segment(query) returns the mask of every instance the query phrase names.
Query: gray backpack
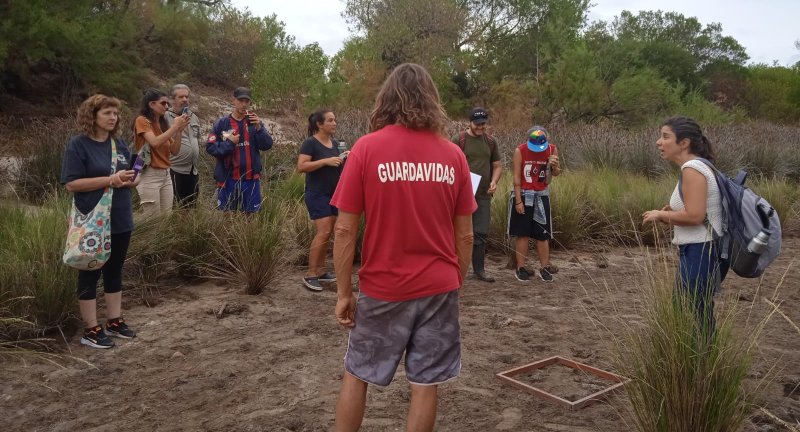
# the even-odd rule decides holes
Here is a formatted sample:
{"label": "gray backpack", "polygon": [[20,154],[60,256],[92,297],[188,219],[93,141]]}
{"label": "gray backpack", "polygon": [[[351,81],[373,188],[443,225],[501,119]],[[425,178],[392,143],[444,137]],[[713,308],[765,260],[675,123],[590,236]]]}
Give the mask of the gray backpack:
{"label": "gray backpack", "polygon": [[[696,158],[708,166],[715,174],[716,181],[722,198],[722,232],[720,238],[720,259],[728,262],[732,270],[741,277],[754,278],[761,276],[766,268],[780,254],[782,233],[779,216],[773,207],[764,199],[744,185],[748,173],[740,170],[735,178],[730,178],[720,171],[709,161],[703,158]],[[682,199],[682,180],[679,180],[679,193]]]}

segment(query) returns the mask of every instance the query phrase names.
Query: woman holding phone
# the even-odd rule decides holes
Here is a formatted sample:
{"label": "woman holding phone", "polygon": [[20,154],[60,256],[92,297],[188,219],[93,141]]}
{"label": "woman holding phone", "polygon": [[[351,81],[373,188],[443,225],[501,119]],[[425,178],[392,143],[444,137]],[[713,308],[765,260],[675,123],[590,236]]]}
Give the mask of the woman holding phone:
{"label": "woman holding phone", "polygon": [[146,216],[171,212],[174,195],[170,171],[171,164],[170,157],[179,153],[182,140],[173,138],[182,132],[189,123],[190,117],[184,113],[176,118],[170,127],[164,116],[169,107],[169,103],[166,94],[157,89],[150,89],[145,92],[141,101],[139,113],[133,125],[135,140],[135,149],[138,157],[143,159],[145,165],[139,175],[141,181],[137,187],[142,208]]}
{"label": "woman holding phone", "polygon": [[308,271],[302,282],[311,291],[323,291],[320,282],[333,282],[337,279],[333,273],[324,271],[325,258],[338,211],[330,202],[339,180],[343,162],[349,151],[340,152],[338,142],[333,136],[336,131],[336,121],[334,113],[330,110],[320,109],[310,115],[308,119],[308,137],[300,147],[297,165],[298,171],[306,174],[304,198],[310,217],[314,223],[316,232],[310,246]]}
{"label": "woman holding phone", "polygon": [[[69,192],[73,193],[76,207],[84,214],[89,213],[98,203],[107,187],[113,188],[110,218],[111,240],[111,252],[108,260],[101,269],[90,271],[79,271],[77,287],[81,317],[86,325],[80,343],[95,348],[110,348],[115,345],[106,333],[121,338],[135,338],[135,332],[129,328],[122,317],[121,304],[122,269],[125,261],[133,227],[132,203],[130,188],[137,185],[140,179],[134,179],[134,171],[130,169],[131,154],[125,142],[116,137],[119,124],[119,109],[121,104],[118,99],[99,94],[86,99],[80,106],[77,113],[77,122],[83,133],[72,138],[66,148],[62,166],[61,181]],[[98,323],[96,307],[96,287],[101,275],[104,281],[106,316],[105,330]],[[115,173],[111,174],[109,166],[113,151],[117,153]]]}

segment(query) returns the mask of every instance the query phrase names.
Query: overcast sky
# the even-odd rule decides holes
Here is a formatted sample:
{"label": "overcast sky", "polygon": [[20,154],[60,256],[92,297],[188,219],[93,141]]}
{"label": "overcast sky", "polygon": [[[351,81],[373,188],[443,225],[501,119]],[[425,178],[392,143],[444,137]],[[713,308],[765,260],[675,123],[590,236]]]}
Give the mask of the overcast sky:
{"label": "overcast sky", "polygon": [[[672,11],[699,18],[701,23],[720,22],[723,28],[723,34],[732,36],[745,47],[752,63],[771,63],[776,59],[780,65],[791,65],[800,60],[800,51],[794,47],[794,41],[800,40],[800,26],[796,23],[800,15],[800,0],[593,0],[589,15],[589,21],[602,20],[610,21],[622,11],[657,10]],[[286,25],[286,29],[302,46],[317,41],[328,55],[333,55],[341,49],[344,41],[350,35],[345,20],[341,16],[345,2],[337,0],[233,0],[233,4],[240,9],[246,7],[256,16],[266,16],[275,13]]]}

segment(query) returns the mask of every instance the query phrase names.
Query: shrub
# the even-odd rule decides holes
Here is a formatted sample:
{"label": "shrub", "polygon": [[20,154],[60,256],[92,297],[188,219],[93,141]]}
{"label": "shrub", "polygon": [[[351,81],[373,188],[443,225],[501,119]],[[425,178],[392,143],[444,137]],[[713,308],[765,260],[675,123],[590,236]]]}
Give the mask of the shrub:
{"label": "shrub", "polygon": [[222,215],[225,219],[219,231],[210,234],[210,239],[218,253],[216,263],[206,265],[207,274],[214,278],[224,280],[234,285],[243,287],[247,294],[259,294],[276,278],[281,267],[287,262],[284,253],[283,225],[290,207],[282,203],[272,203],[266,201],[258,214],[226,213]]}
{"label": "shrub", "polygon": [[306,207],[301,198],[287,202],[287,212],[285,224],[286,228],[284,232],[285,240],[285,252],[289,261],[294,264],[300,266],[304,266],[308,264],[309,250],[312,240],[315,234],[314,224],[309,217]]}
{"label": "shrub", "polygon": [[[299,147],[299,143],[283,144],[275,145],[269,151],[262,153],[264,171],[260,174],[262,179],[273,181],[280,180],[292,175],[295,171]],[[262,181],[264,188],[269,186],[267,181]]]}
{"label": "shrub", "polygon": [[717,310],[716,331],[709,335],[701,328],[693,305],[687,296],[675,296],[673,264],[668,257],[675,255],[659,253],[657,259],[646,260],[642,270],[643,297],[639,313],[644,323],[634,326],[622,321],[626,329],[621,338],[614,335],[617,352],[616,362],[620,372],[631,380],[625,387],[635,427],[640,431],[726,431],[739,430],[747,416],[756,393],[744,384],[753,358],[757,339],[769,317],[740,333],[734,331],[734,324],[739,318],[735,298],[725,302],[726,308]]}
{"label": "shrub", "polygon": [[491,214],[488,238],[487,240],[489,249],[506,254],[510,257],[513,257],[514,251],[512,246],[509,242],[509,238],[507,234],[507,229],[509,210],[508,206],[510,194],[513,189],[512,175],[508,173],[504,173],[499,182],[490,207]]}
{"label": "shrub", "polygon": [[793,216],[793,207],[800,202],[800,189],[786,180],[772,179],[756,180],[749,186],[756,192],[769,202],[778,213],[780,217],[781,225],[785,230],[792,227],[788,225],[797,220]]}
{"label": "shrub", "polygon": [[171,246],[170,254],[174,261],[179,275],[186,278],[201,278],[206,276],[203,271],[206,265],[214,260],[216,253],[215,244],[210,239],[211,234],[220,230],[224,219],[221,212],[214,209],[197,207],[193,209],[183,209],[175,211],[169,221],[171,228],[169,235],[174,241]]}
{"label": "shrub", "polygon": [[551,187],[551,213],[553,220],[554,237],[558,245],[565,247],[570,247],[583,240],[587,239],[600,222],[596,220],[591,220],[587,204],[588,194],[586,182],[582,179],[580,174],[566,172],[553,180]]}
{"label": "shrub", "polygon": [[19,150],[21,154],[20,166],[14,181],[16,193],[21,199],[38,204],[42,204],[52,197],[60,187],[60,180],[63,158],[66,146],[72,136],[77,134],[76,126],[72,122],[65,119],[59,119],[46,122],[37,121],[25,126],[24,130],[20,133],[21,143]]}
{"label": "shrub", "polygon": [[296,171],[291,171],[287,176],[279,181],[273,182],[270,189],[270,195],[276,202],[283,202],[302,201],[305,188],[305,175]]}
{"label": "shrub", "polygon": [[75,313],[76,297],[77,272],[63,264],[61,259],[64,248],[67,224],[68,201],[60,197],[55,197],[45,203],[44,207],[34,209],[0,206],[0,300],[9,302],[4,309],[5,315],[0,317],[6,319],[15,317],[32,323],[35,328],[41,330],[62,326]]}
{"label": "shrub", "polygon": [[337,127],[336,137],[340,140],[345,141],[349,149],[362,136],[366,135],[369,130],[368,128],[369,110],[364,109],[362,110],[349,110],[336,113]]}
{"label": "shrub", "polygon": [[124,268],[126,279],[131,279],[144,290],[143,295],[148,294],[147,289],[168,272],[172,265],[171,261],[175,254],[176,246],[181,239],[176,234],[175,226],[183,223],[183,212],[173,213],[164,215],[156,215],[145,218],[139,217],[142,215],[135,214],[135,228],[133,232],[127,257],[127,262]]}

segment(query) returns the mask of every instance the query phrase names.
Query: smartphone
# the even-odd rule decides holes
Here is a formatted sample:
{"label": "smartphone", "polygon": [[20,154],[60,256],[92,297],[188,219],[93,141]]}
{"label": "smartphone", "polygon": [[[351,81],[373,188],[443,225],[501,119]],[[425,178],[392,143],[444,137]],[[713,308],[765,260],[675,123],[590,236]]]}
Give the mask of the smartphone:
{"label": "smartphone", "polygon": [[248,122],[252,125],[256,125],[258,121],[254,121],[252,117],[255,114],[251,111],[249,110],[245,112],[248,117]]}
{"label": "smartphone", "polygon": [[130,168],[134,170],[134,175],[131,181],[135,181],[143,166],[144,162],[143,158],[138,157],[138,154],[133,154],[132,157],[132,168]]}
{"label": "smartphone", "polygon": [[191,114],[190,110],[188,106],[184,106],[182,110],[182,115],[191,115]]}

